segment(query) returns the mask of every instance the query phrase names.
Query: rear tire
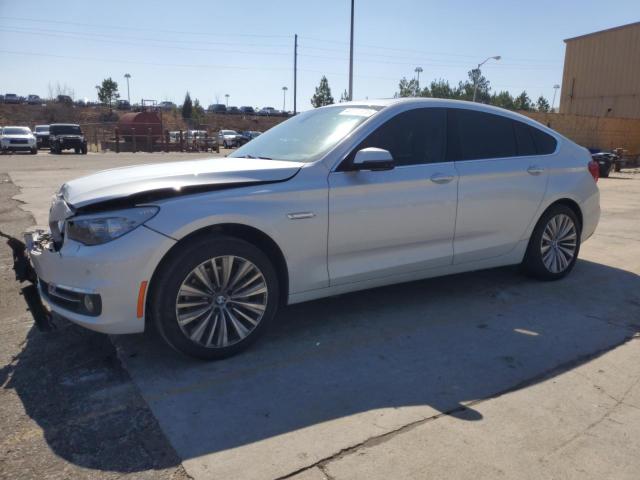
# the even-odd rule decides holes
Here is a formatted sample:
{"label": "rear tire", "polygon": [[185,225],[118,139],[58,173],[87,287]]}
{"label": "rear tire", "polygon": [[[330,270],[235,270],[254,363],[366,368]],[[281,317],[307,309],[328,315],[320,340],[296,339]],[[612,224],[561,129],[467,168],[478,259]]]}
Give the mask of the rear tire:
{"label": "rear tire", "polygon": [[245,349],[262,335],[278,310],[279,288],[276,271],[267,257],[260,249],[241,239],[225,236],[203,236],[189,241],[170,254],[154,278],[148,305],[151,316],[159,332],[168,344],[180,352],[193,357],[209,360],[226,358]]}
{"label": "rear tire", "polygon": [[579,220],[573,210],[565,205],[558,204],[552,206],[542,215],[532,233],[522,266],[526,273],[541,280],[551,281],[563,278],[572,270],[577,260],[580,248],[581,226]]}
{"label": "rear tire", "polygon": [[36,148],[32,148],[34,149],[31,149],[30,153],[33,155],[37,154],[38,153],[38,149]]}

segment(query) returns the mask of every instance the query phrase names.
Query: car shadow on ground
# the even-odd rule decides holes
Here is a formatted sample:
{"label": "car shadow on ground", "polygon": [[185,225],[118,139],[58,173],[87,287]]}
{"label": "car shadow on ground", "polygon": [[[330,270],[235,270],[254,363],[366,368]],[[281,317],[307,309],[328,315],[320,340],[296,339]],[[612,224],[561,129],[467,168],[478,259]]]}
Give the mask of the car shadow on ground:
{"label": "car shadow on ground", "polygon": [[[640,328],[640,281],[636,273],[580,260],[571,276],[559,282],[538,282],[519,275],[515,268],[505,268],[408,283],[286,307],[265,338],[248,351],[225,361],[208,363],[185,358],[162,344],[154,333],[115,338],[119,355],[182,460],[227,450],[361,413],[417,407],[425,417],[442,413],[467,421],[482,421],[482,415],[473,408],[473,402],[530,385],[573,368],[629,340]],[[100,347],[91,346],[103,337],[68,324],[52,335],[31,331],[22,350],[9,367],[12,379],[3,387],[15,389],[28,415],[38,423],[55,454],[88,468],[118,471],[123,468],[115,455],[106,455],[103,449],[125,448],[117,442],[140,422],[154,421],[136,417],[136,410],[123,410],[108,386],[92,392],[91,382],[101,363],[118,361]],[[102,436],[99,450],[85,453],[82,446],[95,436]],[[46,409],[63,404],[60,420],[52,423]],[[145,447],[129,445],[132,450],[122,455],[141,455]],[[80,397],[66,394],[75,388],[84,392]],[[95,415],[96,421],[85,424],[85,415]],[[138,468],[151,468],[146,460]],[[169,454],[164,463],[176,462]]]}

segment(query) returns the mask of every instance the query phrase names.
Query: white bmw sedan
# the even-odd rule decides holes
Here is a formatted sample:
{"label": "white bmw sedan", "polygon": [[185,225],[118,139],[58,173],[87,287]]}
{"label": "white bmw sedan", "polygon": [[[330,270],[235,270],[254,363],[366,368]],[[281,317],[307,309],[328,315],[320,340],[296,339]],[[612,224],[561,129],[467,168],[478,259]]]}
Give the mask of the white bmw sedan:
{"label": "white bmw sedan", "polygon": [[122,168],[101,172],[63,184],[51,206],[49,230],[26,234],[29,254],[39,279],[40,292],[55,313],[88,328],[107,333],[137,333],[154,325],[174,349],[201,358],[222,358],[242,350],[263,333],[280,306],[400,282],[520,263],[528,273],[543,280],[557,280],[568,274],[576,263],[581,243],[593,234],[600,216],[597,170],[586,149],[520,114],[480,104],[433,99],[398,99],[338,104],[306,112],[285,121],[224,158]]}

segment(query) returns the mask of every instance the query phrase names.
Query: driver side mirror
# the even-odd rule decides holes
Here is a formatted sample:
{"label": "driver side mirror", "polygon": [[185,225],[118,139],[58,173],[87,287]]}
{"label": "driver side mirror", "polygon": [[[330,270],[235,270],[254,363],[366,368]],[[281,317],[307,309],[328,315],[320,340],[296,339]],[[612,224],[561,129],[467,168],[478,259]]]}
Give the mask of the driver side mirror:
{"label": "driver side mirror", "polygon": [[363,170],[380,171],[393,169],[395,167],[395,163],[391,153],[387,150],[373,147],[369,147],[358,151],[355,156],[353,162],[353,169],[358,171]]}

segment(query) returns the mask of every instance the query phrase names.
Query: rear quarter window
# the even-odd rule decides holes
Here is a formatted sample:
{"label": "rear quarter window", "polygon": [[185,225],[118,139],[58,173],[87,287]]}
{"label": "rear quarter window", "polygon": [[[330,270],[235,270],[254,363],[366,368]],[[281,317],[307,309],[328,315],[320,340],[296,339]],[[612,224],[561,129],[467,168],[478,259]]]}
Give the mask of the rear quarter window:
{"label": "rear quarter window", "polygon": [[473,110],[459,109],[450,109],[449,114],[449,127],[450,133],[448,141],[448,155],[450,160],[469,160],[510,157],[517,156],[516,139],[511,119],[497,115]]}
{"label": "rear quarter window", "polygon": [[538,155],[543,155],[550,154],[554,153],[557,147],[557,140],[550,135],[536,128],[531,127],[531,131]]}

